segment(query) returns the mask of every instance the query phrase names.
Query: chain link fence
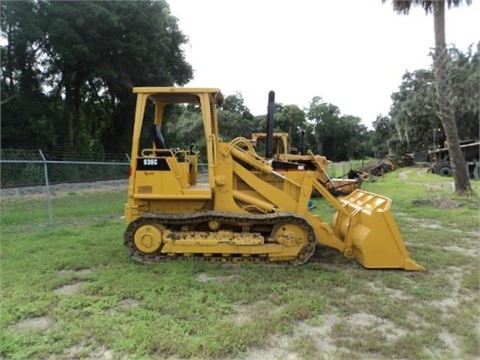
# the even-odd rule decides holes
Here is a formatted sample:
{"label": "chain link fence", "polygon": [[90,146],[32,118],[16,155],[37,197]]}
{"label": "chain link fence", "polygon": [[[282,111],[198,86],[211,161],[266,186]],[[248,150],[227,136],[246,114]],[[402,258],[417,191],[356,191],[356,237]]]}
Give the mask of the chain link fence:
{"label": "chain link fence", "polygon": [[128,178],[128,169],[130,161],[127,154],[108,154],[100,156],[76,154],[77,153],[66,153],[44,152],[40,150],[1,150],[0,158],[1,170],[1,189],[11,188],[66,183],[87,182],[120,179],[124,179]]}
{"label": "chain link fence", "polygon": [[[71,225],[105,219],[121,218],[123,214],[123,206],[127,198],[127,194],[130,160],[128,154],[110,154],[98,155],[71,153],[48,152],[39,150],[0,150],[0,180],[1,230],[4,234],[13,231],[17,231],[27,228],[66,224]],[[200,181],[208,181],[207,164],[201,163],[198,167]]]}
{"label": "chain link fence", "polygon": [[[13,201],[18,203],[22,201],[27,203],[20,210],[27,216],[31,216],[32,222],[35,217],[33,209],[40,198],[46,199],[46,213],[48,217],[48,225],[52,226],[54,222],[54,206],[60,194],[74,194],[81,190],[90,190],[96,188],[114,187],[119,188],[119,193],[125,196],[128,178],[130,161],[127,154],[110,154],[98,155],[71,153],[45,152],[38,150],[1,150],[0,157],[0,193],[2,200],[2,220],[7,219],[9,214],[5,214],[4,209],[11,209],[10,205]],[[95,204],[80,204],[77,206],[95,206]]]}

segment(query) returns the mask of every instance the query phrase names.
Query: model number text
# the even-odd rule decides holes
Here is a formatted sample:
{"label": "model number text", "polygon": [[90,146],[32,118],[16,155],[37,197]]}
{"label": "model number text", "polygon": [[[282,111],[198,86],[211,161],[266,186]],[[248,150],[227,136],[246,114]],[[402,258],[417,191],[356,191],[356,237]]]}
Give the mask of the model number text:
{"label": "model number text", "polygon": [[143,165],[158,165],[158,159],[143,159]]}

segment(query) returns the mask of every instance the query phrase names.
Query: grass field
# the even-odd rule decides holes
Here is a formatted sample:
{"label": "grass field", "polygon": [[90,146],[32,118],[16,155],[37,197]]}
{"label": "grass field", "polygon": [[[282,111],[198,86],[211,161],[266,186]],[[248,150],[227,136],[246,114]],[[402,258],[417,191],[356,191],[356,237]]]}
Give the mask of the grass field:
{"label": "grass field", "polygon": [[[365,182],[362,188],[393,198],[392,211],[413,259],[428,268],[426,272],[367,270],[331,249],[318,247],[314,257],[305,265],[296,267],[255,265],[239,266],[212,264],[194,260],[145,265],[134,263],[123,248],[122,236],[125,226],[122,216],[126,189],[62,194],[55,195],[55,219],[76,219],[71,225],[45,226],[45,198],[23,198],[3,199],[1,205],[1,287],[0,358],[7,359],[347,359],[480,359],[479,314],[480,283],[479,246],[480,220],[478,199],[452,199],[451,179],[429,174],[422,168],[402,168],[374,182]],[[326,217],[331,213],[323,199],[315,199],[316,212]],[[480,195],[480,185],[474,181],[476,192]]]}

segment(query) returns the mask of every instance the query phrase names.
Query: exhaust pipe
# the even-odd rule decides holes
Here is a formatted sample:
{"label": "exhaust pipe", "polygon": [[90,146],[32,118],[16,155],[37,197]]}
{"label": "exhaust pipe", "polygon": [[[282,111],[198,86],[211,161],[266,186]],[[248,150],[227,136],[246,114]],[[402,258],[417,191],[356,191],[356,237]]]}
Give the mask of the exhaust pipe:
{"label": "exhaust pipe", "polygon": [[301,132],[300,149],[300,154],[302,155],[306,155],[307,153],[306,146],[304,142],[305,130],[302,129]]}
{"label": "exhaust pipe", "polygon": [[273,142],[274,122],[275,100],[275,91],[270,91],[268,96],[267,119],[266,142],[266,159],[270,159],[273,158],[273,146],[274,146]]}

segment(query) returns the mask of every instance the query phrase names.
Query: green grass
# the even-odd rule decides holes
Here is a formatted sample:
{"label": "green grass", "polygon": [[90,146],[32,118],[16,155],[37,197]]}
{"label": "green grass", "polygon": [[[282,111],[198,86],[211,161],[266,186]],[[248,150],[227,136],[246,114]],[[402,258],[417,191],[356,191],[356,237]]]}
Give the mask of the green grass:
{"label": "green grass", "polygon": [[[300,267],[254,265],[238,266],[214,264],[188,260],[139,266],[129,258],[122,245],[124,192],[58,194],[54,199],[55,227],[46,226],[46,203],[44,198],[2,200],[0,357],[7,359],[47,358],[52,359],[113,357],[123,359],[221,359],[264,358],[267,354],[276,360],[295,356],[300,359],[474,359],[480,357],[478,328],[480,276],[478,261],[479,208],[476,199],[462,200],[463,206],[442,208],[416,204],[417,200],[439,199],[445,202],[453,201],[446,179],[412,169],[397,170],[374,182],[364,182],[363,189],[393,198],[392,211],[413,259],[427,267],[427,272],[367,270],[331,249],[320,247],[308,263]],[[315,199],[316,211],[323,217],[330,217],[329,205],[322,199]],[[400,174],[409,170],[408,178]]]}
{"label": "green grass", "polygon": [[[118,217],[123,215],[123,207],[125,200],[125,196],[120,195],[118,191],[111,191],[87,193],[85,192],[54,195],[51,198],[51,204],[53,225],[76,224],[90,224],[98,221],[107,220],[112,217]],[[33,228],[44,227],[50,226],[50,222],[48,210],[48,204],[45,196],[39,196],[31,197],[25,196],[12,199],[8,198],[1,202],[1,228],[2,232],[15,232],[23,230],[33,230]]]}

